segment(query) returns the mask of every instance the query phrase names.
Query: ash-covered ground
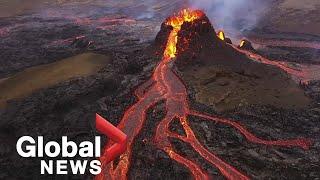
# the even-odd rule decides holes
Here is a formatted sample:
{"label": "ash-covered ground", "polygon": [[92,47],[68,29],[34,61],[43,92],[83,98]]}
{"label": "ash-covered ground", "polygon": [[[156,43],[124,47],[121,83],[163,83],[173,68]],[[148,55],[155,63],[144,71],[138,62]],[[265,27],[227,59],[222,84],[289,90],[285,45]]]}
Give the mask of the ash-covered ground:
{"label": "ash-covered ground", "polygon": [[[43,136],[48,140],[60,141],[62,134],[77,142],[88,140],[92,141],[96,133],[94,121],[97,112],[117,126],[125,110],[136,101],[132,91],[139,85],[149,79],[154,68],[160,59],[161,53],[154,41],[164,17],[174,10],[173,5],[178,9],[181,4],[171,4],[171,9],[152,17],[141,17],[136,12],[145,8],[138,6],[131,9],[82,5],[59,8],[49,8],[39,12],[0,18],[0,56],[0,83],[7,81],[17,73],[32,67],[59,61],[65,58],[88,52],[100,54],[110,57],[112,61],[103,67],[96,73],[87,76],[75,77],[52,86],[37,90],[29,95],[10,100],[0,111],[0,179],[48,179],[46,175],[39,175],[40,163],[38,159],[24,159],[19,157],[15,149],[15,144],[18,138],[24,135]],[[205,146],[227,162],[254,179],[320,179],[320,81],[314,81],[299,87],[308,99],[308,104],[298,108],[288,108],[270,103],[251,104],[241,99],[231,98],[232,106],[225,109],[214,101],[203,101],[196,98],[199,89],[206,92],[200,99],[212,98],[214,93],[224,93],[225,87],[231,84],[233,74],[213,72],[214,76],[203,79],[206,83],[196,87],[197,81],[185,82],[189,92],[191,106],[196,110],[235,119],[243,124],[260,137],[268,139],[285,139],[305,137],[314,139],[314,143],[308,152],[297,148],[272,147],[248,143],[237,131],[229,127],[202,120],[194,117],[190,117],[192,127],[197,136]],[[161,102],[149,110],[145,125],[134,144],[134,151],[131,168],[128,175],[128,179],[190,179],[190,171],[172,160],[163,152],[159,150],[151,143],[157,124],[165,114],[163,107]],[[319,49],[300,47],[281,47],[269,45],[273,47],[258,49],[259,53],[272,59],[310,64],[318,64]],[[172,139],[178,152],[200,164],[213,178],[224,179],[220,172],[201,158],[185,143]],[[285,40],[306,41],[305,35],[282,32],[275,35],[277,39],[281,35]],[[261,31],[248,32],[259,38],[270,38],[270,32],[262,29]],[[173,132],[184,133],[178,123],[173,123],[171,128]],[[187,71],[176,68],[177,73],[186,81],[188,77]],[[83,179],[93,178],[91,175],[75,177]],[[309,41],[315,43],[319,40],[316,35]],[[250,83],[255,85],[256,81],[249,78]],[[63,178],[59,176],[49,176],[54,179]],[[195,72],[202,67],[194,66]],[[70,174],[69,179],[75,179]]]}

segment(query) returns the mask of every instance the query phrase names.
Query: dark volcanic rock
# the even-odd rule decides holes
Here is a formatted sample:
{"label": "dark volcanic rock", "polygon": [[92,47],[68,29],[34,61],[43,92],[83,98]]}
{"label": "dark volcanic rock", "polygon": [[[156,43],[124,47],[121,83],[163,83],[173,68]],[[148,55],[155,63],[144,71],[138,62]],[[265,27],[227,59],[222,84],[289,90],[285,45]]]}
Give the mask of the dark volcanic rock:
{"label": "dark volcanic rock", "polygon": [[[228,116],[246,126],[259,137],[266,139],[292,139],[300,137],[314,138],[315,143],[308,152],[298,148],[289,148],[259,145],[250,143],[234,128],[194,117],[190,117],[192,127],[196,135],[205,146],[224,160],[252,178],[261,179],[271,178],[276,179],[286,179],[290,178],[305,179],[312,179],[320,176],[316,170],[319,166],[319,155],[316,153],[319,149],[318,127],[319,119],[317,104],[312,105],[312,111],[305,105],[298,109],[292,107],[309,101],[300,87],[280,68],[253,61],[217,37],[208,19],[204,17],[191,23],[184,23],[178,35],[177,54],[175,63],[177,72],[187,85],[191,106],[198,111],[216,115],[217,106],[221,104],[230,105],[234,103],[232,97],[238,99],[231,111],[219,112],[221,116]],[[185,156],[193,155],[189,148],[176,142],[177,149]],[[164,42],[164,36],[171,27],[163,25],[156,41]],[[318,87],[316,83],[307,87],[316,101]],[[183,134],[179,125],[171,124],[171,130],[179,134]],[[288,99],[284,98],[290,93],[290,89],[299,92]],[[245,43],[246,50],[254,51],[250,43]],[[270,99],[277,100],[266,105]],[[281,109],[277,106],[282,104],[286,104]],[[207,165],[200,161],[203,168]],[[199,92],[206,94],[203,98]],[[220,97],[216,94],[224,94]],[[301,99],[295,99],[299,95]]]}
{"label": "dark volcanic rock", "polygon": [[255,52],[256,51],[253,47],[251,42],[249,40],[243,39],[245,40],[242,40],[240,45],[237,47],[240,49],[251,51]]}
{"label": "dark volcanic rock", "polygon": [[229,38],[225,38],[225,42],[231,44],[233,44],[231,39]]}
{"label": "dark volcanic rock", "polygon": [[183,69],[188,66],[191,66],[196,64],[203,65],[217,65],[226,67],[231,68],[235,71],[240,71],[243,69],[247,69],[247,66],[254,63],[245,56],[234,49],[225,42],[218,38],[215,31],[207,17],[203,16],[202,18],[195,21],[191,23],[184,23],[181,28],[181,30],[178,35],[177,54],[177,58],[176,62],[178,69]]}
{"label": "dark volcanic rock", "polygon": [[94,42],[89,40],[84,36],[79,36],[81,37],[76,37],[73,41],[70,46],[81,49],[85,49],[88,48],[93,45]]}
{"label": "dark volcanic rock", "polygon": [[[21,158],[17,153],[15,149],[15,144],[19,137],[26,135],[34,137],[40,136],[44,136],[45,141],[53,141],[61,142],[61,136],[68,136],[68,139],[76,142],[89,141],[94,142],[94,135],[99,135],[95,128],[95,114],[97,113],[109,120],[114,125],[118,124],[121,119],[123,112],[136,100],[132,93],[132,89],[142,83],[149,77],[152,70],[153,59],[142,54],[143,51],[136,51],[132,53],[124,52],[113,54],[113,63],[102,69],[96,74],[86,77],[76,78],[49,88],[40,90],[25,98],[9,102],[7,108],[0,111],[0,169],[2,169],[0,175],[0,179],[56,179],[60,178],[73,179],[90,179],[94,178],[88,172],[84,175],[75,176],[70,174],[65,176],[40,175],[40,159],[36,158]],[[124,71],[127,63],[139,64],[141,67],[134,70],[136,76],[129,75]],[[150,68],[144,68],[147,64]],[[54,159],[61,159],[60,156]]]}
{"label": "dark volcanic rock", "polygon": [[[119,123],[124,111],[136,101],[132,92],[135,87],[149,79],[154,66],[162,55],[169,34],[172,28],[163,23],[154,43],[149,47],[145,49],[135,44],[117,44],[118,40],[128,36],[127,30],[120,26],[114,31],[102,31],[96,30],[91,34],[100,34],[94,39],[101,47],[96,51],[103,52],[109,50],[130,49],[130,52],[126,51],[115,53],[112,65],[89,77],[78,78],[57,85],[53,87],[35,92],[27,98],[11,102],[7,108],[0,112],[0,179],[93,179],[91,175],[77,177],[47,176],[39,176],[39,159],[27,160],[18,156],[15,149],[16,140],[23,135],[44,136],[48,139],[59,141],[62,135],[67,135],[76,142],[86,140],[93,141],[93,137],[97,134],[94,127],[94,114],[98,113],[115,125]],[[298,136],[309,137],[315,137],[315,144],[310,151],[303,151],[297,148],[291,149],[275,147],[267,147],[246,142],[242,136],[235,130],[229,127],[190,117],[190,124],[200,142],[210,150],[251,177],[258,179],[314,179],[319,178],[319,104],[319,82],[315,82],[306,87],[306,91],[314,98],[315,104],[310,110],[297,110],[293,109],[285,110],[272,106],[239,106],[229,113],[220,113],[221,116],[227,116],[244,123],[248,128],[262,137],[273,139],[294,138]],[[204,17],[192,23],[185,23],[179,35],[178,54],[176,65],[182,78],[187,85],[190,98],[190,104],[195,110],[214,114],[218,114],[209,103],[198,103],[195,99],[197,83],[201,84],[200,89],[209,91],[208,99],[214,96],[217,92],[210,92],[210,88],[220,86],[223,92],[227,92],[226,88],[235,81],[241,84],[249,83],[251,88],[260,85],[256,82],[261,82],[263,89],[269,87],[260,79],[276,79],[280,77],[289,79],[284,73],[275,68],[252,62],[244,55],[236,51],[229,45],[217,38],[208,18]],[[159,150],[153,142],[155,128],[165,114],[162,102],[148,110],[146,124],[134,142],[132,162],[128,175],[128,179],[188,179],[190,174],[185,167],[170,159],[167,154]],[[30,54],[23,52],[9,69],[0,69],[0,75],[5,75],[29,66],[44,63],[39,61],[42,57],[50,56],[52,61],[58,59],[51,57],[60,52],[69,54],[74,48],[59,47],[59,49],[43,48],[45,56],[39,56],[38,51],[30,51]],[[193,160],[215,177],[223,179],[217,169],[206,162],[186,144],[172,140],[176,149],[187,157]],[[16,35],[3,42],[8,51],[2,54],[12,60],[17,49],[22,47],[10,48],[17,43],[7,43],[15,40]],[[203,70],[206,74],[215,75],[201,82],[193,82],[185,76],[190,74],[201,80],[197,73]],[[169,126],[172,131],[184,135],[181,125],[175,122]],[[207,66],[222,67],[218,72],[204,71]],[[53,34],[60,32],[61,27],[53,26]],[[21,60],[25,57],[30,60],[37,59],[32,64]],[[77,30],[71,36],[80,35]],[[36,47],[39,43],[32,43],[32,47]],[[233,76],[242,77],[237,80]],[[133,51],[133,47],[140,50]],[[245,93],[247,88],[240,92]],[[153,56],[156,51],[158,56]],[[228,92],[226,97],[231,96]]]}
{"label": "dark volcanic rock", "polygon": [[161,25],[161,29],[160,30],[157,34],[155,39],[151,47],[151,52],[152,52],[161,57],[162,57],[164,51],[166,47],[168,38],[170,33],[173,28],[170,26],[166,25],[166,24],[164,21]]}
{"label": "dark volcanic rock", "polygon": [[[184,69],[186,66],[190,66],[194,65],[199,64],[221,65],[228,66],[228,68],[232,68],[236,71],[240,71],[243,69],[247,69],[247,66],[253,64],[256,66],[256,64],[250,60],[243,54],[239,52],[234,49],[224,41],[220,40],[217,36],[215,31],[208,18],[204,14],[201,18],[189,23],[190,22],[185,22],[182,26],[178,34],[177,53],[177,59],[175,63],[180,70]],[[168,35],[173,27],[167,25],[163,23],[160,31],[157,36],[155,40],[154,46],[157,50],[161,50],[162,53],[166,42]]]}
{"label": "dark volcanic rock", "polygon": [[[178,33],[177,49],[175,65],[185,83],[189,86],[188,89],[195,89],[195,98],[202,103],[210,104],[213,107],[222,110],[231,109],[248,104],[264,104],[275,105],[281,107],[304,107],[309,103],[309,99],[305,96],[303,91],[298,86],[289,76],[286,72],[276,66],[272,66],[252,60],[229,44],[218,37],[208,18],[204,14],[202,17],[191,22],[185,22]],[[165,42],[167,32],[173,28],[164,23],[156,39],[155,45]],[[244,46],[250,48],[250,42],[245,42]],[[288,98],[288,94],[290,96],[295,98]],[[156,49],[162,49],[161,46]]]}
{"label": "dark volcanic rock", "polygon": [[[50,63],[88,51],[88,49],[102,54],[109,51],[130,51],[139,50],[148,46],[150,41],[154,39],[155,31],[154,26],[159,25],[158,21],[149,20],[126,22],[127,17],[119,12],[117,13],[109,8],[92,6],[88,7],[79,5],[75,6],[72,5],[67,7],[60,6],[56,8],[42,9],[43,13],[34,13],[21,15],[13,17],[4,17],[0,18],[0,57],[0,79],[11,75],[33,66]],[[53,12],[48,16],[47,12]],[[78,38],[83,36],[86,38]]]}

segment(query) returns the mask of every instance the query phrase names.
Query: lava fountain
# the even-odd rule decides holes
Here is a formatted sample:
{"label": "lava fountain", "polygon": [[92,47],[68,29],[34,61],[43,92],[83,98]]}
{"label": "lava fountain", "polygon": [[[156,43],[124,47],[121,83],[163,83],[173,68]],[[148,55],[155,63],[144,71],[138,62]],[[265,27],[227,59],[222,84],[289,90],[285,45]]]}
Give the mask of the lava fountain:
{"label": "lava fountain", "polygon": [[[175,138],[189,144],[200,156],[215,167],[228,179],[249,179],[249,177],[221,159],[212,152],[208,150],[199,142],[189,124],[188,120],[188,116],[195,116],[205,120],[212,121],[230,126],[236,129],[250,142],[259,144],[289,147],[299,147],[307,150],[311,144],[311,141],[307,139],[279,140],[272,141],[259,138],[247,130],[244,126],[233,120],[209,115],[191,110],[189,106],[187,90],[185,85],[179,77],[173,71],[170,64],[176,60],[177,52],[178,36],[182,26],[185,22],[192,23],[196,20],[205,16],[203,12],[186,9],[176,15],[167,19],[165,25],[170,27],[171,29],[164,51],[162,60],[155,69],[151,79],[140,86],[136,89],[135,94],[139,100],[126,110],[118,126],[128,137],[127,148],[124,154],[121,155],[118,162],[107,163],[108,155],[105,150],[100,160],[102,163],[102,172],[94,178],[98,180],[109,179],[127,179],[127,174],[129,170],[132,156],[132,148],[134,140],[140,132],[146,119],[146,111],[160,101],[165,101],[166,115],[157,126],[154,138],[154,143],[157,147],[165,152],[173,160],[184,166],[188,169],[195,179],[209,179],[209,173],[204,171],[200,165],[180,155],[174,148],[169,139],[170,138]],[[178,119],[184,130],[186,135],[184,137],[169,130],[169,125],[174,119]],[[113,142],[108,142],[105,147],[106,150],[113,145]]]}

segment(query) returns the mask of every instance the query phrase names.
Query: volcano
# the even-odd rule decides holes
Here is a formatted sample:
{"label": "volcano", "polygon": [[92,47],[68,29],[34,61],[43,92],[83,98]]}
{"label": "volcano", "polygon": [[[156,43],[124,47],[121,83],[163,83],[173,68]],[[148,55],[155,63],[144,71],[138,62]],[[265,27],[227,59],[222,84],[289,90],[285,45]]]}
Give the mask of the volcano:
{"label": "volcano", "polygon": [[[316,179],[320,177],[319,171],[320,113],[320,81],[319,66],[305,63],[301,64],[312,52],[302,53],[306,47],[319,47],[318,38],[301,34],[276,33],[252,30],[254,39],[243,32],[243,38],[249,40],[242,44],[233,39],[233,44],[228,39],[229,35],[226,30],[225,35],[214,29],[204,12],[185,9],[167,18],[168,14],[185,6],[182,1],[162,1],[147,11],[162,10],[153,17],[136,17],[145,8],[143,2],[130,2],[134,7],[123,6],[130,1],[116,1],[106,8],[88,5],[75,5],[45,8],[38,12],[1,19],[0,30],[2,54],[0,74],[0,179],[252,179]],[[84,174],[74,174],[69,171],[67,175],[45,174],[40,174],[42,160],[61,160],[65,157],[24,158],[17,154],[16,145],[19,138],[27,135],[33,137],[42,136],[51,141],[60,141],[62,135],[79,144],[84,141],[94,142],[96,135],[101,136],[102,170],[101,175],[93,176],[87,168]],[[98,132],[94,122],[96,113],[100,115],[129,136],[127,146],[123,146],[124,154],[114,159],[105,152],[114,142]],[[274,48],[261,50],[258,41],[267,46],[301,47],[288,56],[289,51],[282,51],[272,55]],[[301,61],[291,61],[291,57],[302,57]],[[75,160],[92,160],[87,158],[75,157]],[[135,15],[131,16],[131,10]]]}
{"label": "volcano", "polygon": [[[189,145],[194,152],[203,158],[203,160],[218,169],[221,174],[228,179],[249,179],[249,175],[242,172],[218,157],[215,153],[208,150],[198,139],[190,125],[189,118],[196,117],[206,121],[211,121],[232,127],[245,137],[246,140],[253,143],[270,146],[277,146],[289,148],[296,147],[306,150],[308,150],[313,141],[304,138],[300,138],[289,140],[266,140],[256,136],[239,123],[232,119],[228,119],[198,111],[194,109],[190,106],[189,95],[184,79],[188,76],[188,71],[204,67],[211,66],[220,68],[220,75],[226,76],[234,80],[240,77],[247,77],[247,79],[241,79],[244,84],[246,80],[252,83],[252,78],[256,80],[254,86],[259,86],[258,82],[262,82],[263,86],[267,88],[267,83],[274,84],[284,81],[293,86],[286,75],[281,69],[253,61],[243,54],[217,37],[215,31],[207,18],[203,12],[186,9],[174,16],[168,18],[162,25],[153,47],[162,51],[161,60],[156,67],[150,80],[141,85],[135,90],[135,94],[138,100],[127,109],[122,118],[118,127],[128,136],[128,142],[126,151],[117,161],[109,163],[107,150],[101,158],[103,172],[95,178],[98,179],[126,179],[131,163],[133,155],[134,142],[146,123],[147,110],[162,102],[165,107],[163,112],[164,116],[157,124],[152,142],[153,146],[162,151],[172,160],[188,169],[195,179],[209,179],[210,177],[207,171],[199,164],[179,153],[172,139],[177,140]],[[171,131],[170,126],[174,121],[182,128],[182,133],[178,133]],[[113,142],[108,142],[104,148],[107,149],[113,146]],[[271,82],[266,81],[272,76]],[[182,78],[177,74],[182,73]],[[186,82],[189,84],[194,82]]]}
{"label": "volcano", "polygon": [[[197,101],[202,103],[209,104],[218,110],[226,110],[234,108],[241,104],[260,104],[275,105],[282,108],[299,108],[307,106],[311,101],[305,96],[303,90],[291,79],[287,69],[275,65],[271,66],[265,63],[256,61],[230,44],[226,43],[223,31],[216,33],[208,18],[204,15],[199,18],[191,22],[186,22],[181,25],[181,30],[177,33],[176,58],[174,62],[175,66],[186,84],[193,88],[197,92],[193,93]],[[154,49],[160,49],[164,51],[165,46],[172,28],[165,22],[161,25],[161,29],[156,38]],[[246,40],[240,48],[250,54],[254,50],[250,42]]]}

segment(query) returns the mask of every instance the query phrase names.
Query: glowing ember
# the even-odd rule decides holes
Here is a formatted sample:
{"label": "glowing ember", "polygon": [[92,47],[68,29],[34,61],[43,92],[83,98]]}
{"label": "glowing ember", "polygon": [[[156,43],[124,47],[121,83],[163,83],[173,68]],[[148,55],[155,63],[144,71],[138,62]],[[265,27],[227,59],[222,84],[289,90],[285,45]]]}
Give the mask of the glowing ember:
{"label": "glowing ember", "polygon": [[225,39],[225,35],[223,31],[219,31],[217,35],[218,35],[219,39],[221,39],[223,42]]}
{"label": "glowing ember", "polygon": [[[165,100],[166,111],[166,115],[162,121],[158,124],[154,138],[155,145],[160,149],[167,153],[169,157],[188,168],[195,179],[209,179],[209,175],[201,166],[177,153],[168,138],[175,138],[189,144],[200,156],[218,169],[228,179],[249,179],[248,177],[230,165],[226,163],[214,154],[205,148],[199,141],[195,135],[188,122],[188,116],[190,115],[199,117],[204,120],[205,119],[230,126],[234,128],[246,138],[249,142],[267,145],[274,145],[288,147],[299,147],[305,149],[309,148],[311,141],[306,139],[282,140],[277,140],[273,141],[260,139],[250,132],[242,125],[232,120],[222,118],[215,116],[211,116],[190,110],[188,102],[188,94],[185,86],[181,79],[173,72],[167,62],[175,60],[176,52],[177,38],[179,30],[184,22],[191,22],[204,15],[199,11],[184,10],[176,16],[172,17],[167,20],[167,25],[174,27],[169,36],[163,59],[157,66],[151,79],[142,85],[135,91],[135,95],[138,97],[138,101],[125,111],[124,115],[118,127],[128,136],[128,142],[126,152],[120,156],[118,164],[112,163],[106,165],[105,161],[108,155],[105,151],[101,158],[102,166],[102,173],[96,176],[96,180],[114,179],[118,180],[127,179],[127,174],[129,169],[132,156],[132,148],[134,140],[141,130],[146,118],[146,111],[160,101]],[[187,136],[183,136],[170,131],[168,127],[175,118],[179,120]],[[107,149],[114,144],[109,141],[104,149]]]}
{"label": "glowing ember", "polygon": [[241,40],[239,47],[243,47],[245,43],[245,40]]}

